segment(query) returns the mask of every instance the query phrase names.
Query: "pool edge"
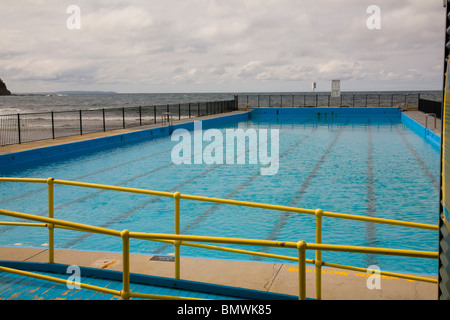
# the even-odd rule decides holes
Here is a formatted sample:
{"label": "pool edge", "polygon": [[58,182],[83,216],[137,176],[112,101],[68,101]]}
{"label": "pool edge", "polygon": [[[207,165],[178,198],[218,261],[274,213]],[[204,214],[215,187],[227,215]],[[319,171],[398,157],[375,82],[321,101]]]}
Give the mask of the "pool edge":
{"label": "pool edge", "polygon": [[84,140],[69,142],[63,142],[60,144],[55,144],[55,140],[49,140],[53,145],[43,146],[21,151],[6,153],[0,155],[0,164],[1,172],[6,172],[25,165],[34,165],[67,157],[119,146],[124,144],[150,140],[161,137],[166,137],[170,135],[173,130],[180,128],[192,129],[194,121],[202,121],[206,128],[218,125],[223,125],[231,120],[236,121],[246,120],[250,117],[248,112],[240,112],[232,114],[216,115],[209,117],[194,118],[187,122],[175,123],[170,126],[160,126],[144,129],[125,132],[94,138],[88,138]]}

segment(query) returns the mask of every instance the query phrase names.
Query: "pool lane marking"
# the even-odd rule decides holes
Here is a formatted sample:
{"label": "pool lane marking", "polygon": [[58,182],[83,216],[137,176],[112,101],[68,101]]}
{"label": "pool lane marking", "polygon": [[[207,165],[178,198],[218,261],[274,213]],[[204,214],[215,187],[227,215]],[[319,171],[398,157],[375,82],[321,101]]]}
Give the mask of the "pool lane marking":
{"label": "pool lane marking", "polygon": [[[111,167],[104,169],[79,177],[77,179],[83,178],[116,168],[147,159],[161,154],[169,151],[172,149],[167,149],[167,150],[159,152],[158,153],[146,156],[124,163]],[[101,193],[106,192],[106,190],[100,190],[66,203],[60,205],[55,207],[54,210],[60,209],[69,205],[85,200],[89,198],[97,195]],[[170,163],[168,164],[154,169],[150,171],[127,180],[120,183],[119,185],[127,183],[131,181],[153,173],[157,171],[162,170],[172,164]],[[17,228],[16,226],[8,226],[0,228],[0,234],[12,229]],[[20,198],[27,195],[44,190],[47,190],[47,187],[42,188],[42,189],[24,194],[23,194],[14,198]],[[36,214],[41,216],[45,215],[49,212],[46,211]]]}
{"label": "pool lane marking", "polygon": [[422,159],[420,155],[416,152],[412,146],[401,131],[399,129],[397,125],[394,125],[394,127],[397,132],[404,142],[408,149],[415,158],[421,168],[431,181],[434,186],[436,190],[440,190],[440,183],[436,179],[432,173],[427,167],[425,163]]}
{"label": "pool lane marking", "polygon": [[[372,132],[369,118],[368,129],[368,144],[367,167],[366,193],[367,201],[367,213],[369,217],[376,217],[376,206],[375,187],[374,182],[375,182],[373,170],[373,139]],[[376,227],[375,223],[366,222],[366,235],[369,246],[376,244]],[[366,256],[367,265],[369,266],[378,264],[376,256],[370,254]]]}
{"label": "pool lane marking", "polygon": [[[118,216],[102,225],[100,227],[108,227],[112,224],[115,223],[128,216],[139,209],[141,209],[154,202],[160,201],[162,199],[159,197],[155,197],[151,199],[142,203],[138,206]],[[187,180],[180,184],[169,189],[168,192],[173,192],[190,183],[204,176],[210,172],[226,164],[218,164],[213,167]],[[84,234],[79,237],[69,242],[64,245],[65,248],[75,245],[76,243],[85,239],[91,235],[89,234]],[[208,210],[209,214],[216,210]],[[173,163],[170,163],[166,166],[173,165]],[[245,153],[247,153],[251,150],[246,150]],[[286,131],[285,135],[286,134],[290,131]],[[196,155],[192,155],[193,157]],[[237,157],[237,155],[234,156]]]}
{"label": "pool lane marking", "polygon": [[[102,225],[100,226],[105,228],[110,226],[110,225],[119,221],[128,216],[134,212],[145,207],[150,204],[161,200],[161,197],[153,197],[153,198],[142,203],[136,207],[127,211],[124,213],[119,215]],[[218,164],[185,181],[180,184],[168,189],[168,192],[173,192],[186,185],[202,177],[221,166],[225,164]],[[91,234],[84,234],[79,237],[65,244],[64,247],[66,248],[70,247],[83,240],[87,238]],[[166,165],[167,166],[175,165],[172,162]],[[245,153],[247,153],[251,150],[246,150]],[[194,157],[196,155],[191,155]]]}
{"label": "pool lane marking", "polygon": [[[166,152],[170,152],[171,150],[172,149],[168,149],[154,154],[149,155],[129,161],[93,172],[80,176],[70,179],[73,180],[77,180],[96,175],[104,172],[107,171],[119,168],[139,161],[143,161],[150,158],[160,155]],[[45,187],[44,187],[36,190],[27,192],[14,197],[3,200],[0,201],[0,204],[2,204],[19,199],[20,199],[27,196],[44,191],[45,191],[49,188]],[[92,159],[87,161],[92,161],[102,159],[103,157]],[[60,169],[62,168],[58,168],[58,170]]]}
{"label": "pool lane marking", "polygon": [[[181,229],[181,233],[184,234],[194,228],[204,220],[210,215],[216,211],[220,204],[214,204],[213,206],[202,214],[196,217],[195,220],[190,223],[186,226]],[[241,190],[246,187],[255,179],[260,176],[259,171],[250,177],[243,183],[233,190],[228,193],[225,197],[225,199],[229,199],[239,192]],[[309,133],[296,142],[281,154],[279,157],[281,159],[301,144],[308,138],[318,129],[316,125],[313,130]],[[152,253],[158,254],[165,250],[167,247],[172,246],[169,244],[163,244],[158,248],[152,251]]]}
{"label": "pool lane marking", "polygon": [[[82,163],[85,164],[94,161],[100,160],[106,158],[108,158],[112,156],[124,153],[124,150],[121,149],[123,148],[117,149],[117,147],[111,147],[108,149],[102,149],[95,152],[98,152],[109,151],[110,149],[115,148],[114,154],[111,154],[99,155],[93,158],[88,159],[81,161],[77,161],[77,165]],[[34,173],[27,175],[21,177],[31,177],[37,174],[41,175],[43,173],[47,172],[51,172],[57,170],[63,169],[68,167],[73,166],[73,162],[68,164],[62,165],[55,168],[52,168],[47,170],[41,171],[38,173]],[[153,142],[151,146],[146,146],[146,148],[152,147],[157,147],[161,144],[162,144],[166,143],[163,141],[150,140],[146,142]],[[135,151],[133,150],[141,149],[142,147],[141,142],[134,146],[127,148],[126,152]],[[81,156],[81,155],[77,156],[71,157],[74,158]],[[140,157],[135,161],[139,161]]]}
{"label": "pool lane marking", "polygon": [[[304,181],[301,186],[295,197],[290,202],[289,206],[295,206],[302,197],[306,191],[320,168],[325,161],[334,146],[337,142],[349,120],[340,128],[340,129],[327,149],[316,163],[313,169],[308,176]],[[279,233],[284,227],[292,214],[292,212],[284,212],[281,216],[279,220],[274,226],[272,231],[266,238],[266,240],[273,240],[277,238]],[[263,247],[260,251],[267,252],[267,247]],[[259,257],[255,257],[255,259],[259,259]]]}

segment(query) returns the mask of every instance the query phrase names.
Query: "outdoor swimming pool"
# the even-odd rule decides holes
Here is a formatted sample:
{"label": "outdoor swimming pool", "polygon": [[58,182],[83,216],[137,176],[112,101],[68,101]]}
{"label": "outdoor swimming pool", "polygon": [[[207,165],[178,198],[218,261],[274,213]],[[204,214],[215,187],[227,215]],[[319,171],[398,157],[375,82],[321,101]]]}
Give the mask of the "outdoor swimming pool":
{"label": "outdoor swimming pool", "polygon": [[[167,136],[153,138],[36,164],[24,165],[13,170],[2,169],[1,176],[48,178],[96,183],[204,196],[283,205],[431,224],[438,224],[440,152],[403,124],[399,114],[346,116],[327,113],[311,116],[255,116],[218,127],[223,133],[226,128],[258,129],[279,129],[279,169],[275,175],[260,175],[261,164],[173,164],[171,153],[176,143]],[[126,229],[139,232],[174,233],[174,199],[57,185],[55,189],[55,218],[121,230]],[[181,200],[181,234],[275,240],[315,242],[315,217],[301,214]],[[438,232],[331,218],[323,218],[323,243],[434,251],[438,250]],[[323,261],[362,267],[377,265],[384,271],[404,271],[423,274],[437,274],[437,261],[426,259],[341,253],[322,252]],[[0,183],[0,208],[45,216],[47,212],[47,186],[42,184]],[[55,234],[55,248],[99,251],[121,251],[121,239],[66,230],[56,229]],[[48,231],[44,228],[31,228],[0,226],[0,242],[2,246],[47,247]],[[130,244],[132,253],[159,254],[170,254],[174,252],[173,246],[132,239]],[[215,258],[251,260],[251,256],[185,247],[181,247],[181,256],[197,256]],[[267,252],[293,256],[297,256],[297,251],[280,248],[269,248]],[[314,251],[307,252],[307,258],[314,258]],[[261,247],[245,248],[261,252]],[[254,258],[263,261],[275,261],[264,258]],[[2,221],[13,221],[7,217],[2,217]]]}

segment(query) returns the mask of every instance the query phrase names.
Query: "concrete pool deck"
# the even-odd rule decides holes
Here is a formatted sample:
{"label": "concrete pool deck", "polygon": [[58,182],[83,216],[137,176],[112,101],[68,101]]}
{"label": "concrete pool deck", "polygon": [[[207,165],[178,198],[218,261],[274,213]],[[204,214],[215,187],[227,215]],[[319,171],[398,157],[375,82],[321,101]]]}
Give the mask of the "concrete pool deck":
{"label": "concrete pool deck", "polygon": [[[182,258],[181,267],[181,279],[204,282],[293,295],[298,295],[298,277],[297,266],[292,263],[267,263],[248,261],[235,261],[193,258]],[[412,281],[391,277],[381,277],[381,289],[367,289],[367,275],[359,272],[324,267],[322,278],[322,300],[438,300],[438,285],[424,282]],[[114,270],[122,270],[121,253],[95,252],[64,250],[55,250],[55,262],[59,263]],[[0,147],[0,154],[5,154],[68,143],[133,132],[161,126],[161,124],[149,126],[109,131],[55,139]],[[159,261],[157,256],[131,254],[131,272],[166,277],[172,277],[174,272],[174,263],[170,261]],[[0,260],[46,262],[48,258],[48,253],[46,248],[0,247]],[[307,264],[307,296],[314,299],[315,283],[314,266]],[[408,111],[404,113],[425,127],[426,115],[419,111]],[[242,113],[247,111],[236,111],[236,112],[182,120],[174,120],[174,124],[211,118],[226,115]],[[441,124],[440,118],[436,122],[436,126],[434,130],[434,119],[428,118],[428,127],[440,136]]]}

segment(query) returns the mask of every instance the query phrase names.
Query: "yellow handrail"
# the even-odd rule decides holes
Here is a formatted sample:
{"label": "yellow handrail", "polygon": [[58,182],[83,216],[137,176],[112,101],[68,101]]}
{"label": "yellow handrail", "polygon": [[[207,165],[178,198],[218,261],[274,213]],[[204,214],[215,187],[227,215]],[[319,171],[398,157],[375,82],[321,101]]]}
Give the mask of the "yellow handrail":
{"label": "yellow handrail", "polygon": [[[116,292],[112,294],[120,295],[123,299],[128,299],[134,295],[130,291],[129,241],[129,238],[153,240],[164,239],[168,240],[206,242],[263,246],[277,247],[297,249],[299,253],[299,299],[306,299],[306,250],[315,250],[340,251],[360,253],[372,253],[388,255],[395,255],[409,257],[431,258],[435,259],[439,256],[437,252],[432,252],[398,249],[376,248],[367,247],[345,246],[323,244],[307,243],[303,241],[296,242],[233,238],[168,234],[133,232],[129,232],[128,230],[120,231],[71,222],[57,219],[44,217],[12,211],[0,209],[0,214],[23,219],[45,222],[54,225],[59,225],[75,229],[81,231],[100,233],[123,238],[123,289],[118,293]],[[1,266],[0,270],[9,271]],[[23,271],[21,274],[27,274]],[[51,277],[46,278],[51,280]]]}
{"label": "yellow handrail", "polygon": [[[13,178],[0,178],[0,182],[21,182],[48,183],[48,179],[52,179],[54,185],[55,184],[93,188],[106,190],[145,194],[173,198],[176,193],[125,187],[112,186],[108,185],[60,180],[51,178],[47,179]],[[225,204],[258,208],[281,211],[301,213],[314,215],[316,210],[285,206],[252,202],[217,198],[191,195],[180,194],[180,199],[192,200],[199,201]],[[438,225],[434,225],[412,222],[389,219],[371,217],[323,211],[323,216],[368,222],[372,222],[386,224],[424,229],[433,230],[438,231]]]}
{"label": "yellow handrail", "polygon": [[[437,253],[420,251],[333,245],[322,245],[322,216],[363,221],[432,230],[438,230],[438,226],[419,223],[346,214],[284,206],[234,200],[188,195],[184,194],[115,186],[53,179],[19,178],[0,178],[0,182],[48,183],[48,218],[0,209],[0,214],[13,216],[19,218],[43,222],[45,224],[8,222],[0,222],[0,224],[31,226],[46,226],[49,230],[49,263],[54,262],[54,227],[70,229],[121,237],[123,242],[124,268],[123,289],[120,293],[123,299],[127,299],[133,296],[129,291],[129,266],[129,239],[133,238],[172,243],[175,247],[175,278],[180,279],[180,246],[184,245],[208,249],[218,250],[269,257],[299,262],[299,278],[303,275],[304,263],[313,263],[316,268],[316,298],[321,299],[321,267],[325,265],[329,266],[333,265],[340,268],[360,271],[365,269],[322,262],[321,250],[395,255],[437,259]],[[54,219],[54,188],[55,184],[143,194],[174,198],[175,204],[175,229],[173,235],[124,231],[119,231],[72,222]],[[219,237],[185,236],[180,234],[180,199],[217,203],[307,214],[314,214],[316,218],[316,243],[272,241],[268,240],[256,240]],[[264,246],[295,248],[300,252],[298,258],[293,257],[249,251],[187,242],[189,241]],[[380,272],[380,274],[393,275],[408,279],[437,283],[436,279],[392,273]],[[307,250],[316,250],[316,259],[308,261],[304,255]],[[299,293],[300,298],[305,298],[303,288]]]}

